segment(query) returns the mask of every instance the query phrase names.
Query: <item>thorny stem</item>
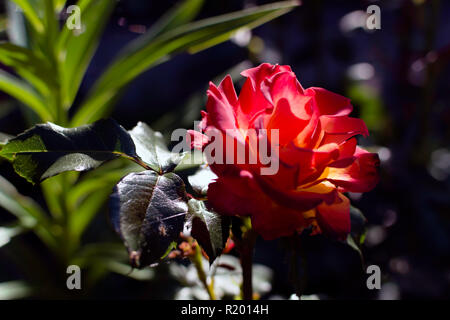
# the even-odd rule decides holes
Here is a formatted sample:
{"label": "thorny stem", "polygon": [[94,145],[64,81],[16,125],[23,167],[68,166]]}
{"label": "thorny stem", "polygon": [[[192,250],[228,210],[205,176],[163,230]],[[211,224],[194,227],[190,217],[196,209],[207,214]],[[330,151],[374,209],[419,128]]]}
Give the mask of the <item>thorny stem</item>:
{"label": "thorny stem", "polygon": [[207,277],[203,268],[203,266],[202,255],[200,246],[196,243],[194,251],[195,249],[194,255],[191,256],[191,260],[195,266],[197,271],[198,276],[200,280],[204,286],[210,298],[210,300],[216,300],[216,297],[214,291],[214,284],[212,280],[208,285]]}

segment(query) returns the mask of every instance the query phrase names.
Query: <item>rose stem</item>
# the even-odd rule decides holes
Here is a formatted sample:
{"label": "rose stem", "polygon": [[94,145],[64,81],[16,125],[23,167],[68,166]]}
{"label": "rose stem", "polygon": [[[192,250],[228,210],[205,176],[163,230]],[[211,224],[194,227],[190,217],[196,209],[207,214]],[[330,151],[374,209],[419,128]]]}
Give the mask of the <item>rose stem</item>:
{"label": "rose stem", "polygon": [[252,275],[252,262],[254,245],[256,240],[256,233],[252,229],[248,229],[243,236],[240,254],[240,258],[243,275],[243,280],[241,289],[242,299],[245,300],[253,300]]}
{"label": "rose stem", "polygon": [[195,246],[195,252],[194,254],[191,258],[191,260],[194,264],[196,268],[198,276],[208,293],[210,300],[216,300],[216,299],[213,287],[213,281],[209,284],[208,284],[206,275],[203,268],[202,256],[201,249],[198,243],[196,243]]}

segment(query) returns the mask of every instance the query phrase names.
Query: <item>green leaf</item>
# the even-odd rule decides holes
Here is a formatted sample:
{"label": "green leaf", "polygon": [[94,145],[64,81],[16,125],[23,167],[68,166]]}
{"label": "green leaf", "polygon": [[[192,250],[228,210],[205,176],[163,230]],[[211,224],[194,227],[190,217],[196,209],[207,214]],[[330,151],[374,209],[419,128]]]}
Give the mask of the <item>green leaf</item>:
{"label": "green leaf", "polygon": [[5,245],[9,243],[12,239],[14,237],[22,233],[24,233],[27,229],[24,228],[20,225],[14,225],[10,226],[0,226],[0,248]]}
{"label": "green leaf", "polygon": [[98,189],[92,192],[77,208],[71,216],[70,222],[72,231],[73,237],[79,239],[82,235],[95,216],[106,203],[110,194],[111,186],[102,186],[102,189]]}
{"label": "green leaf", "polygon": [[77,5],[80,7],[81,26],[81,30],[75,29],[69,29],[65,24],[58,40],[58,57],[60,65],[63,96],[63,104],[67,109],[72,105],[80,86],[88,66],[98,45],[100,37],[107,23],[117,1],[105,0],[80,0]]}
{"label": "green leaf", "polygon": [[244,27],[253,28],[288,12],[298,5],[298,1],[285,1],[252,8],[183,25],[165,32],[154,38],[144,46],[135,46],[136,50],[125,50],[126,54],[119,55],[113,63],[95,84],[87,99],[75,115],[72,121],[73,126],[99,119],[111,111],[112,104],[122,88],[146,70],[167,60],[174,54],[186,51],[199,51],[228,39],[236,31]]}
{"label": "green leaf", "polygon": [[11,43],[0,43],[0,62],[3,64],[13,68],[21,77],[25,79],[37,89],[44,96],[50,94],[50,89],[56,87],[56,80],[51,71],[51,67],[46,60],[38,57],[29,49],[15,45]]}
{"label": "green leaf", "polygon": [[32,291],[31,289],[25,282],[21,281],[12,281],[8,282],[4,282],[0,283],[0,300],[13,300],[20,299],[28,297],[31,293]]}
{"label": "green leaf", "polygon": [[190,227],[191,231],[191,235],[195,238],[208,255],[210,263],[211,265],[217,257],[222,253],[230,234],[230,221],[229,217],[223,216],[207,209],[203,201],[201,201],[194,199],[190,199],[188,203],[189,211],[189,223],[188,228]]}
{"label": "green leaf", "polygon": [[367,220],[360,210],[354,206],[350,206],[351,229],[351,235],[355,240],[357,245],[359,246],[363,244],[365,236],[367,230],[366,223],[367,225]]}
{"label": "green leaf", "polygon": [[[152,27],[149,33],[153,33],[155,36],[163,33],[167,31],[171,30],[184,24],[189,22],[195,18],[201,9],[205,1],[206,0],[184,0],[181,4],[176,6],[166,14],[159,20]],[[137,40],[145,39],[144,44],[149,43],[150,40],[147,35]]]}
{"label": "green leaf", "polygon": [[0,177],[0,206],[18,218],[21,227],[28,229],[33,229],[35,232],[45,243],[51,247],[56,247],[55,239],[52,226],[46,214],[38,204],[34,202],[34,200],[28,197],[21,195],[12,184],[1,176]]}
{"label": "green leaf", "polygon": [[112,272],[137,280],[146,281],[153,279],[155,274],[154,270],[149,268],[141,270],[132,269],[129,264],[126,264],[128,258],[126,251],[121,243],[108,243],[104,242],[102,243],[92,243],[83,246],[71,262],[71,264],[75,264],[87,269],[90,270],[94,267],[100,267]]}
{"label": "green leaf", "polygon": [[102,189],[107,189],[111,190],[120,180],[123,177],[127,174],[144,170],[145,169],[133,162],[128,161],[122,158],[120,158],[104,164],[99,168],[90,172],[84,173],[77,182],[76,184],[71,187],[70,194],[67,195],[67,204],[71,209],[75,210],[90,195],[97,190]]}
{"label": "green leaf", "polygon": [[185,152],[183,157],[179,163],[174,170],[174,172],[178,172],[198,168],[206,163],[206,160],[204,154],[199,150],[193,150],[189,152]]}
{"label": "green leaf", "polygon": [[112,243],[104,242],[98,242],[96,243],[90,243],[83,246],[75,255],[71,263],[78,265],[83,268],[88,268],[93,264],[97,264],[98,261],[115,261],[126,262],[128,258],[126,251],[121,243],[117,242]]}
{"label": "green leaf", "polygon": [[11,0],[15,3],[22,9],[24,14],[28,21],[38,33],[44,33],[45,29],[44,23],[43,22],[39,16],[38,12],[36,9],[29,0]]}
{"label": "green leaf", "polygon": [[111,119],[97,121],[93,124],[70,129],[61,127],[51,123],[37,125],[21,134],[7,143],[0,152],[0,156],[4,157],[12,162],[17,173],[32,183],[39,182],[50,177],[66,171],[84,171],[98,167],[104,162],[121,156],[136,161],[140,161],[136,153],[134,144],[128,132]]}
{"label": "green leaf", "polygon": [[362,259],[362,252],[359,245],[355,242],[354,238],[349,234],[347,237],[346,242],[351,248],[358,252]]}
{"label": "green leaf", "polygon": [[139,122],[135,128],[129,132],[133,140],[136,147],[136,152],[139,157],[154,170],[160,174],[171,171],[177,166],[184,156],[184,154],[172,153],[168,149],[161,133],[154,131],[148,126],[145,123]]}
{"label": "green leaf", "polygon": [[144,170],[143,168],[135,163],[120,158],[103,165],[99,168],[90,172],[86,173],[70,188],[70,192],[67,196],[67,206],[70,212],[76,213],[70,216],[70,220],[72,232],[74,237],[81,237],[86,228],[107,201],[111,191],[116,184],[127,174]]}
{"label": "green leaf", "polygon": [[149,268],[140,270],[132,269],[131,269],[129,265],[120,262],[114,261],[109,261],[105,263],[106,268],[110,271],[130,278],[135,280],[142,281],[147,281],[152,280],[155,276],[155,272],[154,270]]}
{"label": "green leaf", "polygon": [[56,12],[60,12],[64,7],[65,6],[66,0],[54,0],[54,8]]}
{"label": "green leaf", "polygon": [[179,5],[170,10],[153,25],[147,33],[139,37],[126,46],[119,54],[119,56],[126,56],[132,54],[146,46],[158,36],[168,31],[191,21],[198,13],[203,5],[204,0],[185,0]]}
{"label": "green leaf", "polygon": [[20,101],[29,107],[38,114],[42,121],[52,121],[54,117],[45,103],[41,95],[36,92],[25,82],[12,75],[7,72],[0,70],[0,90],[6,93]]}
{"label": "green leaf", "polygon": [[176,240],[183,229],[185,219],[188,209],[186,202],[185,186],[181,178],[172,172],[160,176],[152,170],[126,175],[116,186],[110,200],[110,218],[115,229],[122,239],[129,253],[130,262],[133,267],[142,268],[158,261],[166,252],[171,243]]}
{"label": "green leaf", "polygon": [[54,51],[56,40],[59,34],[59,23],[57,19],[57,13],[55,9],[55,0],[41,0],[43,3],[44,15],[45,34],[46,46],[48,52],[51,52],[52,56],[54,53]]}
{"label": "green leaf", "polygon": [[367,229],[366,224],[367,224],[367,220],[359,209],[350,205],[351,232],[347,237],[346,242],[349,246],[358,252],[361,258],[362,263],[363,261],[363,257],[361,247],[364,241]]}
{"label": "green leaf", "polygon": [[195,174],[188,177],[188,180],[194,191],[200,195],[205,196],[207,195],[208,188],[209,184],[213,182],[217,177],[217,175],[213,172],[212,171],[209,166],[205,165],[202,165],[197,171]]}

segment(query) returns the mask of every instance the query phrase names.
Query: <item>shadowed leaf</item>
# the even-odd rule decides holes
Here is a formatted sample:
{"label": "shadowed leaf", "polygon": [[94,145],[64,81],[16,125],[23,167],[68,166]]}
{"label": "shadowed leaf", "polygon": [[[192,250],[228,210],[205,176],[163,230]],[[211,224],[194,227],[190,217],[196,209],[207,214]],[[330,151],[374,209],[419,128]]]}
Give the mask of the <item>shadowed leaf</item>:
{"label": "shadowed leaf", "polygon": [[361,250],[361,246],[364,242],[366,231],[367,230],[366,226],[367,220],[359,209],[355,207],[351,206],[350,207],[351,231],[346,240],[347,244],[358,252],[361,258],[362,263],[363,261],[363,256]]}
{"label": "shadowed leaf", "polygon": [[203,201],[199,201],[195,199],[191,199],[188,203],[190,216],[189,221],[192,236],[196,239],[207,254],[211,264],[222,253],[228,239],[230,230],[230,221],[229,217],[223,216],[207,209]]}
{"label": "shadowed leaf", "polygon": [[115,230],[119,234],[128,250],[132,267],[142,268],[158,261],[166,252],[168,248],[178,237],[183,228],[185,219],[188,209],[186,202],[185,186],[181,178],[173,173],[159,175],[153,171],[146,171],[126,175],[116,186],[110,200],[110,217]]}
{"label": "shadowed leaf", "polygon": [[169,151],[160,132],[155,132],[148,126],[145,123],[139,122],[135,128],[129,132],[133,140],[136,147],[136,152],[138,156],[156,172],[163,173],[173,170],[183,158],[184,154],[173,153]]}
{"label": "shadowed leaf", "polygon": [[32,183],[39,182],[50,177],[66,171],[83,171],[95,168],[104,162],[122,156],[138,161],[138,157],[135,151],[135,146],[127,131],[113,120],[109,119],[99,121],[93,124],[70,129],[61,127],[51,123],[37,125],[12,139],[1,149],[0,155],[12,162],[17,173]]}

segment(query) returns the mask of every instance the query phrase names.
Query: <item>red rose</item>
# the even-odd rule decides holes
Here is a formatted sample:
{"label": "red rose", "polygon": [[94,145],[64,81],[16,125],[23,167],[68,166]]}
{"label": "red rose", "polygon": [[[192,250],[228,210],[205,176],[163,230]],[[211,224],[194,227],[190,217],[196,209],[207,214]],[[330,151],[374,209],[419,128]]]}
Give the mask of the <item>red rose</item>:
{"label": "red rose", "polygon": [[[343,192],[367,192],[377,184],[379,160],[377,154],[370,153],[358,147],[355,136],[361,134],[367,137],[368,131],[362,120],[348,116],[352,110],[349,99],[321,88],[302,88],[289,66],[282,66],[265,63],[257,67],[241,72],[247,79],[238,98],[235,92],[231,78],[227,76],[218,87],[211,83],[208,91],[207,112],[202,112],[200,130],[204,133],[215,132],[231,138],[251,154],[254,150],[251,146],[252,132],[256,132],[259,140],[264,139],[273,144],[271,130],[278,129],[279,139],[275,156],[279,164],[277,172],[271,175],[261,174],[262,163],[258,156],[257,163],[238,163],[210,163],[211,168],[219,178],[208,186],[208,201],[217,212],[226,215],[251,216],[253,228],[266,239],[273,239],[282,236],[287,236],[311,226],[315,234],[321,232],[339,239],[344,239],[350,231],[350,202]],[[210,136],[194,131],[190,131],[193,147],[206,149],[213,141]],[[229,154],[236,160],[236,146],[225,145],[223,152],[226,158]]]}

